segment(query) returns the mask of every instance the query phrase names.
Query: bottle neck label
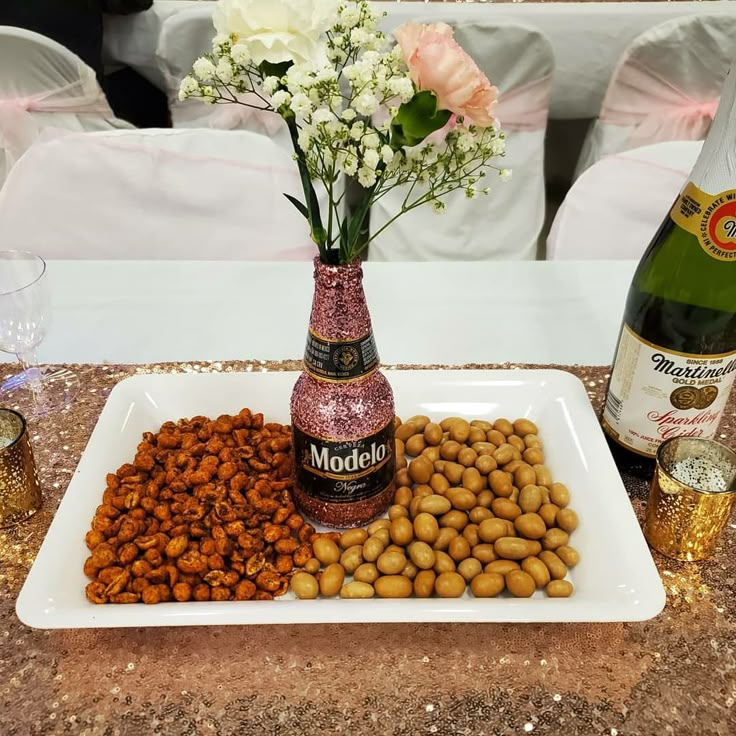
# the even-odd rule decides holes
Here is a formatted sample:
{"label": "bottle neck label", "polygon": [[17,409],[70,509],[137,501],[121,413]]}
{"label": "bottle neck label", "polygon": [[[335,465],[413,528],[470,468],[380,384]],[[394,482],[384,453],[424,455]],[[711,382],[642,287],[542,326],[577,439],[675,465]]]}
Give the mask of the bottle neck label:
{"label": "bottle neck label", "polygon": [[352,440],[333,440],[312,436],[293,424],[295,462],[297,483],[304,493],[323,502],[344,504],[367,500],[382,493],[393,480],[395,470],[394,447],[394,425],[393,420],[379,431],[366,437]]}
{"label": "bottle neck label", "polygon": [[342,382],[355,380],[363,377],[375,371],[379,365],[379,360],[374,337],[372,332],[356,340],[344,341],[336,341],[327,339],[317,334],[310,329],[307,338],[304,360],[304,369],[313,377],[319,380],[334,382]]}
{"label": "bottle neck label", "polygon": [[679,226],[696,237],[703,250],[712,257],[724,261],[736,261],[736,189],[724,191],[714,196],[702,191],[690,181],[683,190],[671,210],[670,217]]}
{"label": "bottle neck label", "polygon": [[719,355],[701,355],[681,353],[663,348],[645,340],[624,324],[616,355],[603,414],[603,427],[614,440],[628,449],[648,457],[654,457],[660,443],[673,436],[714,437],[736,375],[736,351]]}

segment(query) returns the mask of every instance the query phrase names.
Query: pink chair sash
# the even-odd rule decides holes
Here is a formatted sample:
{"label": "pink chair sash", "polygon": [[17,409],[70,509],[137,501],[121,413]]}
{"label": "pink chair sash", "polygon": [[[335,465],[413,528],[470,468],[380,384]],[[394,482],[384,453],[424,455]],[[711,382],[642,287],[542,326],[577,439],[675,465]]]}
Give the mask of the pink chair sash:
{"label": "pink chair sash", "polygon": [[[239,129],[252,130],[258,132],[263,131],[272,137],[280,130],[283,124],[283,120],[277,113],[260,110],[245,105],[233,104],[219,104],[211,117],[209,123],[211,128],[224,129]],[[255,105],[262,105],[263,101],[252,94],[246,94],[241,97],[242,101]]]}
{"label": "pink chair sash", "polygon": [[501,91],[496,111],[496,115],[503,129],[507,131],[531,131],[544,129],[547,122],[552,79],[550,75],[506,91]]}
{"label": "pink chair sash", "polygon": [[92,88],[82,80],[78,80],[62,87],[23,97],[7,98],[0,98],[0,146],[5,149],[6,165],[8,169],[38,138],[41,132],[41,128],[32,113],[36,112],[51,113],[70,113],[82,115],[88,114],[111,118],[115,117],[102,91],[96,84]]}
{"label": "pink chair sash", "polygon": [[662,141],[681,140],[703,140],[707,134],[718,106],[719,99],[698,100],[690,96],[656,73],[640,64],[631,60],[619,69],[616,84],[610,87],[603,103],[600,118],[601,122],[622,126],[636,126],[626,143],[627,149]]}

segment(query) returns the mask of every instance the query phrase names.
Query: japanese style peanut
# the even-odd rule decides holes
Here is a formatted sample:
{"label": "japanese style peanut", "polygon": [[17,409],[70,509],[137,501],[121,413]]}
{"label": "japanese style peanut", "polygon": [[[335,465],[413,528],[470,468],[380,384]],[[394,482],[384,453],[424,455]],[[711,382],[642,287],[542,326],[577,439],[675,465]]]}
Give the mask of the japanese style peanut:
{"label": "japanese style peanut", "polygon": [[[355,528],[340,535],[330,533],[313,537],[315,558],[327,567],[320,575],[320,585],[335,595],[339,578],[341,597],[355,598],[382,597],[461,597],[468,586],[475,597],[493,597],[505,590],[517,597],[530,597],[537,588],[556,598],[572,595],[572,585],[565,578],[568,569],[579,562],[579,553],[567,543],[579,521],[576,513],[568,507],[570,496],[567,486],[552,480],[536,425],[528,419],[485,421],[451,417],[436,423],[421,415],[397,424],[397,453],[399,457],[394,503],[385,519],[376,520],[365,530]],[[295,595],[303,583],[295,578]],[[352,572],[353,582],[344,580]]]}

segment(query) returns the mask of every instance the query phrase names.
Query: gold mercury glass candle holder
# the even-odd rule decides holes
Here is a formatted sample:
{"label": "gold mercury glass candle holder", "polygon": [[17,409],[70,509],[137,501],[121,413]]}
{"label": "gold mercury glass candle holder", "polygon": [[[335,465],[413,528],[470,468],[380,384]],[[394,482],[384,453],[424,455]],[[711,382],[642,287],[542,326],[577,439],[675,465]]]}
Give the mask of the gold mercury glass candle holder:
{"label": "gold mercury glass candle holder", "polygon": [[41,506],[42,494],[24,417],[18,412],[8,409],[0,409],[0,528],[14,525],[31,517]]}
{"label": "gold mercury glass candle holder", "polygon": [[644,534],[650,545],[663,554],[674,559],[690,561],[705,559],[713,553],[720,534],[727,522],[736,496],[736,453],[718,442],[701,438],[675,437],[662,443],[658,449],[644,525]]}

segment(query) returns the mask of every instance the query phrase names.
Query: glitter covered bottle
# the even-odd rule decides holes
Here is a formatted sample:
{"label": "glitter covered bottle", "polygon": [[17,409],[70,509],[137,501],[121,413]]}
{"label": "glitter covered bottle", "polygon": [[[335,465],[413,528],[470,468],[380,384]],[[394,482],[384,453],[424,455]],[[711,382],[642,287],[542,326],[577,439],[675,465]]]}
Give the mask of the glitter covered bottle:
{"label": "glitter covered bottle", "polygon": [[315,288],[304,360],[304,369],[294,388],[291,399],[291,416],[293,428],[296,476],[295,499],[302,511],[318,522],[332,527],[346,527],[364,524],[384,511],[392,498],[395,466],[394,430],[395,407],[391,387],[379,369],[379,361],[362,284],[362,268],[359,262],[346,265],[327,265],[315,258]]}

